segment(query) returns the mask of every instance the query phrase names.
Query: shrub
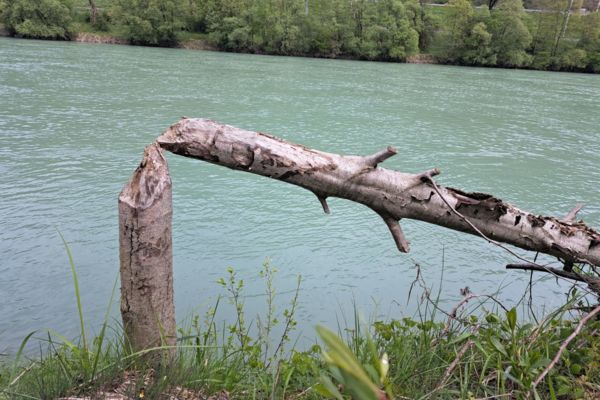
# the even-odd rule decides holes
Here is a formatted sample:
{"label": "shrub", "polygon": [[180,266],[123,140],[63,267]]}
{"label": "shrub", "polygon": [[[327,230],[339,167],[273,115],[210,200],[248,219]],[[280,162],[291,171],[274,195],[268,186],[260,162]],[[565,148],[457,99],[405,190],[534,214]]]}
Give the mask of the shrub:
{"label": "shrub", "polygon": [[0,2],[0,21],[4,24],[11,34],[24,37],[46,39],[60,39],[69,40],[71,36],[70,26],[72,21],[72,5],[70,0],[5,0]]}

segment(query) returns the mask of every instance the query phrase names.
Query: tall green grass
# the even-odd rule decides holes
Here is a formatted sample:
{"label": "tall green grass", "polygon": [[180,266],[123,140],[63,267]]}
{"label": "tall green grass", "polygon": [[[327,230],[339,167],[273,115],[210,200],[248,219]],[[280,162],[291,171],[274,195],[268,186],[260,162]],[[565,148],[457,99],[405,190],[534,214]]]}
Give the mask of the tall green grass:
{"label": "tall green grass", "polygon": [[[218,282],[224,293],[205,314],[192,316],[179,326],[176,356],[157,364],[147,364],[146,353],[163,351],[165,346],[134,353],[129,350],[121,326],[109,324],[116,282],[99,332],[92,341],[85,323],[77,272],[69,246],[65,243],[74,286],[80,327],[79,338],[72,340],[52,331],[36,331],[27,335],[9,363],[5,360],[0,367],[0,399],[48,399],[85,394],[101,398],[104,391],[116,391],[131,398],[138,398],[141,392],[147,399],[160,399],[183,393],[200,398],[225,391],[231,399],[378,399],[387,398],[410,399],[600,399],[600,321],[589,322],[546,378],[535,388],[532,383],[548,364],[565,338],[573,332],[581,298],[574,296],[562,307],[532,321],[516,308],[506,308],[491,296],[471,297],[450,311],[440,307],[439,293],[431,297],[431,291],[421,279],[419,289],[424,294],[418,297],[416,289],[411,301],[416,302],[417,312],[413,315],[366,324],[360,321],[356,306],[352,320],[335,333],[325,328],[317,328],[323,346],[316,344],[307,349],[297,349],[293,340],[301,279],[287,305],[282,305],[273,282],[277,271],[266,261],[259,276],[265,281],[265,312],[255,321],[246,315],[244,283],[232,268]],[[222,307],[228,303],[234,308],[236,317],[232,322],[222,322]]]}

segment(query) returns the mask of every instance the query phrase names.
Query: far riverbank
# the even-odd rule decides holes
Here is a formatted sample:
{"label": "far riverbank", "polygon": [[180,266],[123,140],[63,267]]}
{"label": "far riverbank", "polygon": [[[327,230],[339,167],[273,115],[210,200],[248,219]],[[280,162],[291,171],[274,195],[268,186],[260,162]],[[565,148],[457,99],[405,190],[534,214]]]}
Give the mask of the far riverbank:
{"label": "far riverbank", "polygon": [[[81,32],[74,34],[70,41],[79,43],[102,44],[110,44],[119,45],[138,46],[125,39],[110,34],[87,32]],[[215,51],[222,51],[217,47],[202,39],[189,39],[181,41],[175,46],[170,48],[176,48],[190,50]],[[411,64],[440,64],[432,54],[417,54],[406,58],[405,62]],[[300,57],[338,59],[349,59],[359,61],[361,59],[354,57],[334,57],[319,55],[314,55],[310,56],[297,56]],[[29,38],[13,37],[8,30],[0,26],[0,37],[11,37],[21,39],[27,39]],[[263,55],[278,55],[267,53],[257,53],[239,52],[243,53]]]}
{"label": "far riverbank", "polygon": [[[304,10],[297,7],[281,8],[270,0],[218,7],[211,2],[188,2],[180,0],[171,3],[164,9],[146,6],[144,2],[128,5],[116,0],[103,0],[102,4],[84,2],[74,5],[66,0],[57,0],[52,7],[52,18],[41,18],[50,13],[33,0],[19,0],[0,14],[0,21],[13,36],[41,39],[45,38],[92,43],[128,44],[157,47],[215,50],[232,53],[317,58],[427,64],[433,63],[462,66],[550,71],[600,73],[600,13],[571,7],[566,9],[548,6],[538,10],[518,0],[504,0],[496,7],[475,7],[470,0],[455,0],[441,7],[405,0],[392,2],[340,3],[330,0],[311,5],[306,1]],[[20,1],[29,4],[28,13],[21,12]]]}

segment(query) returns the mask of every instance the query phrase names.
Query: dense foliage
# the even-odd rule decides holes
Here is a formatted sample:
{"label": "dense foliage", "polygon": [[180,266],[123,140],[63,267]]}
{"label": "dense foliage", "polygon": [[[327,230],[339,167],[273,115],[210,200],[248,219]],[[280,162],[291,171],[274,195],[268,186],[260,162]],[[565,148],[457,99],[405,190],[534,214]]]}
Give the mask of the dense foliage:
{"label": "dense foliage", "polygon": [[114,16],[124,29],[126,38],[130,40],[133,44],[139,44],[169,46],[177,44],[177,33],[186,26],[183,21],[186,1],[182,0],[116,0],[113,9]]}
{"label": "dense foliage", "polygon": [[76,7],[71,7],[68,0],[0,0],[0,21],[14,34],[31,37],[68,38],[71,19],[78,21],[79,30],[109,31],[113,35],[122,37],[134,44],[173,46],[186,39],[199,38],[218,49],[226,51],[392,61],[403,61],[423,55],[440,63],[468,65],[600,72],[600,0],[441,0],[428,2],[421,0],[94,0],[73,0]]}
{"label": "dense foliage", "polygon": [[70,0],[0,0],[0,20],[6,27],[11,32],[16,35],[33,38],[69,39],[70,35],[70,26],[72,18],[72,5]]}

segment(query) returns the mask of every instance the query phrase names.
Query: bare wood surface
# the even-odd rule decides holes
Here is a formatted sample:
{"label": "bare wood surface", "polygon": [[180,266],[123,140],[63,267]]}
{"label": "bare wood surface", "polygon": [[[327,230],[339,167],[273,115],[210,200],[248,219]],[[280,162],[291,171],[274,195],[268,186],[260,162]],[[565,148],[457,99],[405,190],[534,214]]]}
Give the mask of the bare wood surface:
{"label": "bare wood surface", "polygon": [[143,159],[131,178],[119,195],[119,228],[121,291],[121,312],[127,339],[133,350],[137,351],[163,345],[174,346],[176,339],[175,313],[173,297],[172,248],[172,198],[171,181],[166,160],[162,150],[158,145],[152,144],[145,149]]}
{"label": "bare wood surface", "polygon": [[400,251],[408,251],[408,242],[397,221],[403,218],[419,220],[477,235],[483,234],[486,239],[510,244],[524,249],[553,255],[566,262],[580,262],[600,267],[600,234],[582,222],[565,221],[556,217],[536,215],[522,210],[489,194],[465,191],[437,185],[431,178],[440,172],[436,169],[417,174],[406,173],[380,168],[378,164],[397,153],[392,146],[370,156],[346,156],[319,151],[285,141],[263,133],[249,131],[209,120],[185,118],[172,126],[156,140],[159,145],[173,153],[206,161],[233,169],[254,173],[303,187],[315,194],[326,212],[330,210],[325,200],[328,196],[342,198],[366,205],[380,215],[390,230]]}

